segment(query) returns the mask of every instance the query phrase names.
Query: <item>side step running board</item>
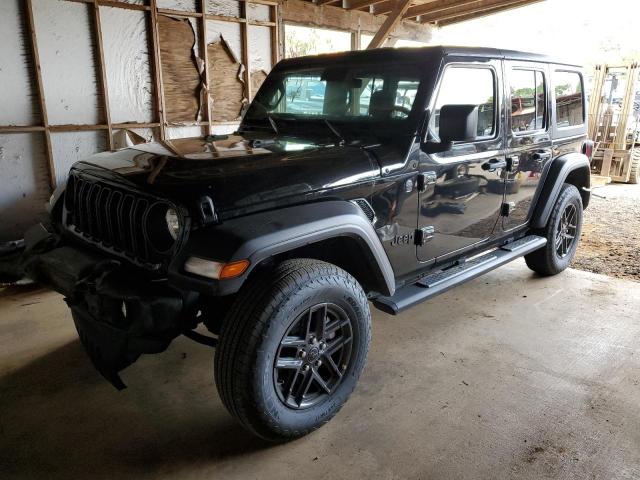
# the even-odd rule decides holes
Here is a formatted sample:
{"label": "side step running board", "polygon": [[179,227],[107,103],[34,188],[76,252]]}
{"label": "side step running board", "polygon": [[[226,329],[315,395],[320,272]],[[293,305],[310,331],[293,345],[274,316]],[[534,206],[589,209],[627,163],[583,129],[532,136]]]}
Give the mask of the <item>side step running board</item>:
{"label": "side step running board", "polygon": [[392,297],[379,297],[373,300],[374,306],[389,314],[396,315],[409,308],[444,292],[458,285],[471,280],[479,276],[542,247],[547,243],[546,238],[531,235],[510,243],[459,265],[426,276],[414,284],[408,285],[398,289]]}

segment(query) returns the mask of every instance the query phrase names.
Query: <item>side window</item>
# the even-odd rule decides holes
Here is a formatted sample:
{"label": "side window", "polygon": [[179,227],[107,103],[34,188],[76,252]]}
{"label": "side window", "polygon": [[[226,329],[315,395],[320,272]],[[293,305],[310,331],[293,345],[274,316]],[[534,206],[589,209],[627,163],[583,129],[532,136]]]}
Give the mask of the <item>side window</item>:
{"label": "side window", "polygon": [[554,75],[554,88],[556,103],[556,112],[557,126],[560,128],[582,125],[584,122],[584,112],[582,76],[576,72],[556,71]]}
{"label": "side window", "polygon": [[497,81],[493,70],[488,68],[460,67],[454,66],[445,70],[433,113],[430,120],[429,127],[430,133],[438,137],[439,129],[439,115],[441,108],[445,105],[478,105],[478,127],[477,134],[479,138],[485,138],[492,137],[496,132],[496,101]]}
{"label": "side window", "polygon": [[524,132],[541,130],[546,127],[546,99],[545,80],[542,72],[533,70],[513,69],[510,73],[509,77],[511,97],[511,119],[512,131],[517,132]]}
{"label": "side window", "polygon": [[319,115],[323,114],[326,81],[322,80],[320,76],[308,75],[302,75],[298,76],[290,76],[284,79],[285,98],[279,104],[278,111],[284,113],[292,113],[310,115]]}

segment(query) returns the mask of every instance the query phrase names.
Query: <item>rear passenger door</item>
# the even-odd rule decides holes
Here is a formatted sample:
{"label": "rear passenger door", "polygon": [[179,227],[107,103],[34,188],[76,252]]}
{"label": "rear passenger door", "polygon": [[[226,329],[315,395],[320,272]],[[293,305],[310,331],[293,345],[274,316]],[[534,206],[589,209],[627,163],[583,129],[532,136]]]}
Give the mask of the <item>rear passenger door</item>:
{"label": "rear passenger door", "polygon": [[505,73],[507,96],[506,156],[509,167],[505,173],[505,201],[509,211],[508,216],[503,217],[502,228],[506,231],[517,228],[527,223],[533,212],[534,203],[542,175],[552,158],[552,144],[550,124],[551,102],[549,92],[549,73],[547,65],[530,62],[505,61]]}

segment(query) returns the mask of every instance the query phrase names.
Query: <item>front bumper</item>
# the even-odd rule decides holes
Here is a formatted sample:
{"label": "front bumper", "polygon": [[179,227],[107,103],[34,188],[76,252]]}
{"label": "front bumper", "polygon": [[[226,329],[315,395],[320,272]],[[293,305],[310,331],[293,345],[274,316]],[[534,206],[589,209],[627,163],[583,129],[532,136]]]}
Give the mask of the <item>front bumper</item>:
{"label": "front bumper", "polygon": [[26,235],[27,245],[22,260],[23,269],[29,277],[54,289],[65,296],[81,341],[96,369],[118,389],[126,388],[118,372],[135,362],[143,353],[158,353],[164,351],[175,337],[185,330],[194,327],[197,294],[178,290],[168,285],[167,281],[145,277],[143,272],[123,264],[119,261],[70,244],[64,244],[56,234],[45,232],[40,225],[34,241],[29,242],[30,235]]}

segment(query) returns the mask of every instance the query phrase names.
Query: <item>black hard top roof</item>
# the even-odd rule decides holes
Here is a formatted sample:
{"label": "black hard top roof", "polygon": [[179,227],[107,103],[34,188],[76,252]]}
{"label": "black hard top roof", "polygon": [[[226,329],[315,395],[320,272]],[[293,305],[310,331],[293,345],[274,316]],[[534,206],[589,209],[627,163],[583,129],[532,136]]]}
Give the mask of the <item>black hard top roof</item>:
{"label": "black hard top roof", "polygon": [[454,55],[469,57],[502,59],[539,62],[580,67],[576,64],[558,60],[545,55],[510,50],[479,47],[437,46],[427,46],[416,48],[381,48],[370,50],[352,51],[292,58],[281,61],[277,66],[281,67],[309,66],[315,64],[324,64],[328,61],[343,63],[341,62],[376,60],[399,61],[415,61],[436,60],[442,57]]}

